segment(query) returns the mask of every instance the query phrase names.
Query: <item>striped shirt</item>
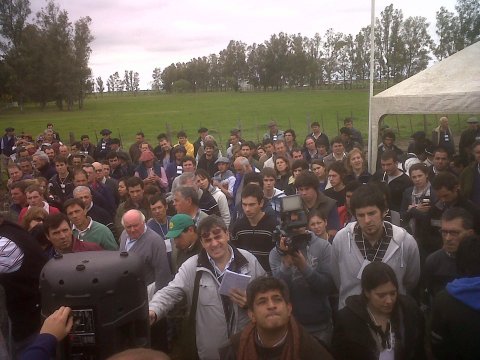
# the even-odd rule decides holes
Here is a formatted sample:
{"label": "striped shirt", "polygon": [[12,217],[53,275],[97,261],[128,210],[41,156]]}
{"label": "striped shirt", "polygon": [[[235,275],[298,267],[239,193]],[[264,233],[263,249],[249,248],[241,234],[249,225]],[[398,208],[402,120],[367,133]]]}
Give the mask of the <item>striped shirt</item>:
{"label": "striped shirt", "polygon": [[21,249],[11,240],[5,237],[0,236],[0,273],[11,273],[19,270],[23,262],[24,255]]}
{"label": "striped shirt", "polygon": [[376,261],[382,261],[385,254],[389,246],[391,240],[393,236],[393,229],[391,224],[384,222],[383,225],[384,231],[381,238],[372,246],[368,240],[365,240],[360,227],[357,222],[354,229],[354,240],[362,255],[365,259],[371,262]]}

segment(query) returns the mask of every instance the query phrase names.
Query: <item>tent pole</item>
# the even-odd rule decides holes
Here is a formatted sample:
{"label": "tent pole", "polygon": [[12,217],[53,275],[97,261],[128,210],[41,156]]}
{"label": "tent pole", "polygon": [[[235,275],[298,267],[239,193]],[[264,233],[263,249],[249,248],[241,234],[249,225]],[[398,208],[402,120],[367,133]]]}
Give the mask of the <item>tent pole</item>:
{"label": "tent pole", "polygon": [[370,45],[371,43],[370,52],[370,79],[369,102],[369,125],[368,148],[368,164],[372,175],[375,167],[373,156],[373,148],[377,144],[373,144],[372,137],[372,130],[374,118],[373,120],[372,116],[372,102],[374,86],[374,57],[375,45],[374,41],[375,23],[375,0],[371,0],[371,22]]}

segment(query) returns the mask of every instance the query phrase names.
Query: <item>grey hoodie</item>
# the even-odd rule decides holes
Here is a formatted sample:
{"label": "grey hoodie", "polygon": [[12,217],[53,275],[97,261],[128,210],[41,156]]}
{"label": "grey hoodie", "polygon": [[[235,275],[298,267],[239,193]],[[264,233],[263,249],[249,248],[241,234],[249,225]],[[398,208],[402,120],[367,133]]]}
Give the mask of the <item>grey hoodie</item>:
{"label": "grey hoodie", "polygon": [[[349,296],[361,294],[361,282],[358,276],[364,262],[364,258],[357,246],[354,239],[354,228],[357,222],[350,223],[337,233],[333,241],[332,246],[331,268],[334,281],[339,291],[339,310],[345,306],[345,301]],[[382,261],[390,266],[396,274],[399,285],[399,292],[405,295],[407,290],[411,290],[416,286],[420,276],[420,260],[418,247],[415,239],[402,228],[392,224],[393,236]]]}

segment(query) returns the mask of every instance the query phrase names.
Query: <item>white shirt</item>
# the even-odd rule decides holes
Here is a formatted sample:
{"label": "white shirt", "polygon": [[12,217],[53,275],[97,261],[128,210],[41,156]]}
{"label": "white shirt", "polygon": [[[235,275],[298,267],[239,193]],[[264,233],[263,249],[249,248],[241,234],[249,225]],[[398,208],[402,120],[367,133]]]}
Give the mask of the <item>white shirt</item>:
{"label": "white shirt", "polygon": [[23,262],[24,254],[20,248],[13,241],[6,237],[0,236],[0,273],[12,273],[20,269]]}

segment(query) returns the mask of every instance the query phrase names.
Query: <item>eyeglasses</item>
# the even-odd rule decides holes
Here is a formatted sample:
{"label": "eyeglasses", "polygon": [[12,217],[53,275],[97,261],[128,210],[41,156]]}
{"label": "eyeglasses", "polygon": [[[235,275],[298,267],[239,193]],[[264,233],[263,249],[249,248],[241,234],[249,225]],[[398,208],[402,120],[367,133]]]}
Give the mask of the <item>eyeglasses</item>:
{"label": "eyeglasses", "polygon": [[450,235],[454,237],[458,237],[461,233],[461,231],[455,230],[448,230],[440,229],[439,231],[443,237],[447,237],[445,236]]}

